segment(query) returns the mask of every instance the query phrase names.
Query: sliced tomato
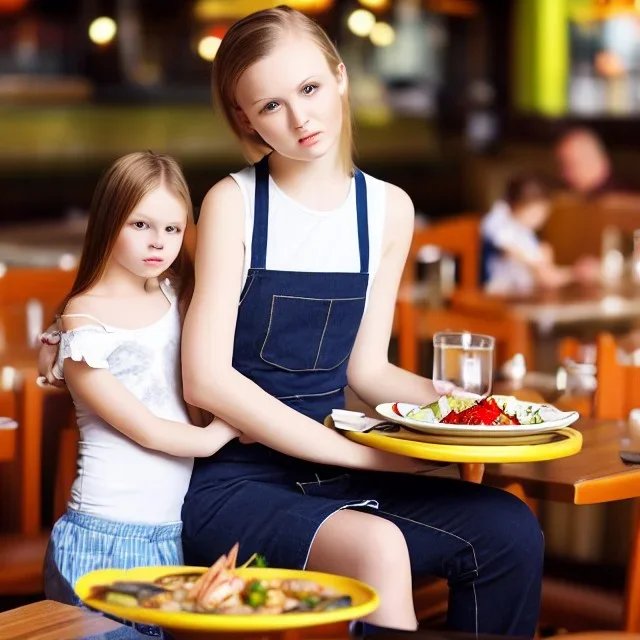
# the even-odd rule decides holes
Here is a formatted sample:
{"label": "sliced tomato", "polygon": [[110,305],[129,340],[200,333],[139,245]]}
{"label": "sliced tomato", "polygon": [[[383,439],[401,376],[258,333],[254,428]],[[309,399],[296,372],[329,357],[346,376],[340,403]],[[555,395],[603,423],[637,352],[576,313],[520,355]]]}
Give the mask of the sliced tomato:
{"label": "sliced tomato", "polygon": [[398,403],[394,403],[392,406],[392,411],[398,415],[398,416],[403,417],[398,408]]}

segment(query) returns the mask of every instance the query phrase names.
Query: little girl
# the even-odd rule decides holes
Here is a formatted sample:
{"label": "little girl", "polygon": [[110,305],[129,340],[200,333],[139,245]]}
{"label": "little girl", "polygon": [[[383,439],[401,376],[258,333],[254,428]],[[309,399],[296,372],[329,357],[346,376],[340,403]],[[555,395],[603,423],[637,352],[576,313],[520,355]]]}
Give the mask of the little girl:
{"label": "little girl", "polygon": [[508,183],[504,198],[495,203],[482,221],[483,263],[483,279],[486,289],[492,293],[506,293],[527,292],[537,287],[549,289],[561,287],[575,281],[591,282],[597,276],[597,266],[591,258],[583,258],[572,266],[559,266],[554,260],[552,248],[538,238],[537,234],[547,221],[550,211],[550,194],[544,181],[532,174],[524,173],[513,177]]}
{"label": "little girl", "polygon": [[[56,375],[64,378],[74,401],[80,434],[78,473],[66,514],[54,525],[45,562],[45,591],[48,598],[71,604],[80,604],[72,588],[79,577],[95,569],[182,564],[180,512],[192,470],[194,456],[209,456],[240,434],[219,419],[204,427],[192,426],[183,398],[180,372],[181,312],[187,306],[193,287],[193,267],[183,243],[185,229],[192,219],[190,194],[178,164],[169,157],[148,152],[133,153],[117,160],[100,180],[94,197],[79,270],[72,290],[62,304],[61,329]],[[150,635],[159,635],[157,628],[137,627]]]}

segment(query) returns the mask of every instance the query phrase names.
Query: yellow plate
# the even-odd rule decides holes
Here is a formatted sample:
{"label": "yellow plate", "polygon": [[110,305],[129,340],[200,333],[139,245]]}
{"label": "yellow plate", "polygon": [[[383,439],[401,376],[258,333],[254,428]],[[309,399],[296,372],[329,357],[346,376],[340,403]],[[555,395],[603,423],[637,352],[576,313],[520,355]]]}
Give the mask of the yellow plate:
{"label": "yellow plate", "polygon": [[411,434],[405,431],[401,438],[374,432],[364,433],[341,431],[347,438],[371,447],[410,457],[437,461],[461,463],[502,463],[543,461],[571,456],[579,452],[582,446],[582,434],[572,428],[565,428],[555,432],[558,437],[549,442],[530,444],[518,444],[502,445],[446,444],[431,442],[428,434]]}
{"label": "yellow plate", "polygon": [[116,581],[152,581],[162,576],[186,572],[203,572],[207,569],[200,567],[156,566],[135,568],[130,570],[108,569],[94,571],[81,577],[75,585],[75,590],[80,599],[90,607],[126,620],[154,625],[175,630],[202,632],[266,632],[321,625],[360,618],[374,611],[379,605],[379,598],[374,589],[363,583],[351,578],[317,572],[269,568],[250,568],[237,570],[237,575],[247,579],[302,579],[314,581],[324,586],[332,587],[341,594],[352,596],[352,606],[325,612],[294,613],[266,615],[238,615],[174,612],[116,605],[89,597],[93,587],[110,584]]}

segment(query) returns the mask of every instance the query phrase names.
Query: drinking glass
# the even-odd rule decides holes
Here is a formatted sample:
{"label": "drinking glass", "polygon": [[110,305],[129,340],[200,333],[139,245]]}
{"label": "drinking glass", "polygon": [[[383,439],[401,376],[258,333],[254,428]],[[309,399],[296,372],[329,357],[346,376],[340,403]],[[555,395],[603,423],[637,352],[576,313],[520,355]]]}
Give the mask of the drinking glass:
{"label": "drinking glass", "polygon": [[491,336],[466,332],[441,332],[435,334],[433,340],[434,351],[433,370],[433,378],[436,388],[440,387],[446,393],[458,395],[470,394],[485,397],[490,395],[492,389],[495,339]]}

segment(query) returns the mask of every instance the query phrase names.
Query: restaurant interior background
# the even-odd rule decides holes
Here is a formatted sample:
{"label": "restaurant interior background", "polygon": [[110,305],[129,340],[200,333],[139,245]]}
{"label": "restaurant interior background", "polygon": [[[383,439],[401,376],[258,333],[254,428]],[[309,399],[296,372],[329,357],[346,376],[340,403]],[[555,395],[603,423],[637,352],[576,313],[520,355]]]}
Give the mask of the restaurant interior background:
{"label": "restaurant interior background", "polygon": [[[320,22],[336,42],[348,67],[356,127],[357,163],[363,170],[400,185],[413,198],[421,225],[467,213],[484,213],[502,193],[508,176],[521,169],[538,170],[561,188],[554,146],[562,132],[573,125],[588,126],[601,136],[612,158],[617,177],[632,190],[639,190],[640,90],[640,2],[632,0],[288,0]],[[214,181],[243,165],[243,158],[210,99],[210,66],[221,38],[232,22],[256,9],[277,4],[269,0],[0,0],[0,261],[6,265],[51,266],[78,256],[87,210],[97,178],[111,160],[133,150],[150,149],[175,155],[184,167],[196,207]],[[605,590],[622,591],[628,554],[631,511],[626,502],[580,511],[549,506],[542,512],[547,521],[548,572],[555,575],[576,576]],[[578,243],[587,231],[578,222],[568,232]],[[50,500],[42,499],[44,521],[51,520]],[[8,504],[8,489],[0,493],[0,514]],[[44,473],[43,495],[53,492]]]}

